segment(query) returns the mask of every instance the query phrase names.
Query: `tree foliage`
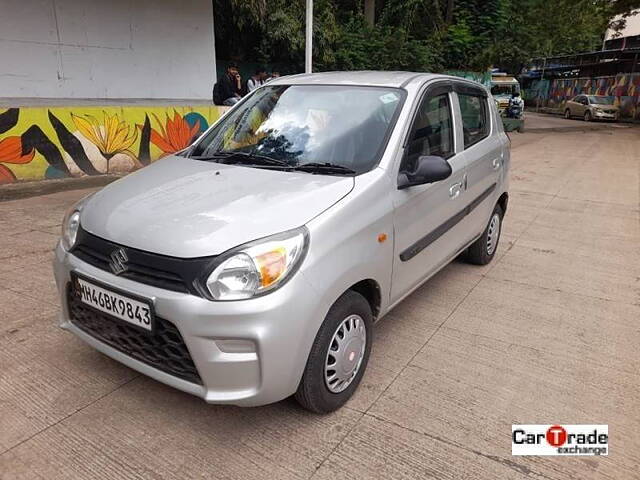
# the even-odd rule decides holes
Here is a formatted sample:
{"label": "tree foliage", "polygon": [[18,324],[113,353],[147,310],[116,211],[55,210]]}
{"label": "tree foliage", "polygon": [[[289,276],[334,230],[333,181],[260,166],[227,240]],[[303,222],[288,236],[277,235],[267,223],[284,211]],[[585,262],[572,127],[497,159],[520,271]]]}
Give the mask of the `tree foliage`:
{"label": "tree foliage", "polygon": [[[364,20],[362,0],[315,0],[314,5],[314,70],[366,69],[436,71],[451,69],[483,70],[493,65],[516,72],[532,57],[573,53],[600,48],[606,27],[620,29],[633,10],[640,7],[640,0],[376,0],[376,22],[372,27]],[[305,0],[213,0],[218,57],[276,65],[287,73],[301,71],[304,61]]]}

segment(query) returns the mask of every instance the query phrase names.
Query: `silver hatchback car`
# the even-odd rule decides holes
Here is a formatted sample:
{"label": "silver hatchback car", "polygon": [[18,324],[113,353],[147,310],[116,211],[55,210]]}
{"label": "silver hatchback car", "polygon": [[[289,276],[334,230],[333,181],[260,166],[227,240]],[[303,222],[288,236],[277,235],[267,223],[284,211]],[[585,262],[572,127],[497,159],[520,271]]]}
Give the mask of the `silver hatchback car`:
{"label": "silver hatchback car", "polygon": [[61,326],[105,354],[146,375],[212,403],[254,406],[278,401],[293,394],[305,408],[317,412],[335,411],[349,399],[362,379],[372,347],[374,323],[463,251],[470,262],[485,265],[495,256],[507,203],[510,144],[488,90],[476,83],[449,76],[401,72],[336,72],[282,77],[249,94],[180,155],[164,158],[80,201],[67,212],[53,265],[62,305]]}

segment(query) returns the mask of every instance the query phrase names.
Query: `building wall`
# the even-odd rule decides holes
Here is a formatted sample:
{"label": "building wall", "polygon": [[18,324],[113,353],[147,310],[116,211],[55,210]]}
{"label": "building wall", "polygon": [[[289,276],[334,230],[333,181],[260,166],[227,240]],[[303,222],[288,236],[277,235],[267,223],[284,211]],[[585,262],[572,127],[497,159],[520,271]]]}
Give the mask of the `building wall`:
{"label": "building wall", "polygon": [[134,106],[84,106],[61,107],[20,107],[0,109],[0,185],[19,181],[86,176],[110,173],[123,174],[133,171],[186,147],[217,119],[228,108],[207,105],[193,106],[162,106],[158,105]]}
{"label": "building wall", "polygon": [[[605,33],[605,40],[609,40],[613,38],[628,37],[640,35],[640,10],[636,10],[634,14],[626,18],[625,23],[625,28],[618,32],[608,29]],[[620,20],[622,17],[615,17],[614,21]]]}
{"label": "building wall", "polygon": [[536,105],[539,99],[540,106],[562,111],[566,101],[579,94],[615,96],[615,104],[620,106],[620,114],[622,118],[632,120],[640,120],[640,73],[637,74],[620,74],[613,76],[608,76],[589,78],[578,78],[556,79],[551,81],[545,80],[540,89],[533,85],[530,89],[538,96],[532,95],[526,99]]}
{"label": "building wall", "polygon": [[206,0],[0,0],[0,97],[91,98],[137,98],[210,99],[215,71],[212,1]]}

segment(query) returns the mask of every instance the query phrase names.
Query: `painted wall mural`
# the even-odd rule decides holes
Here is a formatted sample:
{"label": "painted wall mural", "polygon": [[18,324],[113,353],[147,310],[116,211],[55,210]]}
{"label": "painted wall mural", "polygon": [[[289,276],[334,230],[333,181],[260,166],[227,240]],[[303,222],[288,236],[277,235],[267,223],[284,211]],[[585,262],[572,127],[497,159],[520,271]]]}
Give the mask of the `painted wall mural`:
{"label": "painted wall mural", "polygon": [[608,95],[616,97],[616,104],[620,106],[622,117],[640,120],[640,74],[619,74],[614,76],[588,78],[556,79],[551,82],[548,95],[544,104],[549,107],[556,108],[562,107],[565,101],[579,94],[598,95]]}
{"label": "painted wall mural", "polygon": [[124,174],[140,168],[158,159],[183,149],[220,117],[224,107],[213,106],[191,107],[182,106],[154,107],[141,106],[105,107],[29,107],[0,110],[0,184],[26,180],[36,180],[106,174]]}

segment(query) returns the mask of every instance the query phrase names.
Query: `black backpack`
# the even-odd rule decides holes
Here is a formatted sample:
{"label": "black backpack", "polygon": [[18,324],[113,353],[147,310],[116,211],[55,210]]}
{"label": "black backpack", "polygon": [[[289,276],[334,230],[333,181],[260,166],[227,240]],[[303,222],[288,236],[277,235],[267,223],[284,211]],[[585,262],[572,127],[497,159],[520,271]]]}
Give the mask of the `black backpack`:
{"label": "black backpack", "polygon": [[243,96],[247,95],[249,93],[248,84],[248,80],[252,77],[249,77],[249,79],[247,79],[242,82],[242,86],[240,94]]}
{"label": "black backpack", "polygon": [[212,95],[213,103],[216,105],[223,105],[223,103],[224,99],[221,98],[220,85],[220,81],[216,82],[214,86]]}

